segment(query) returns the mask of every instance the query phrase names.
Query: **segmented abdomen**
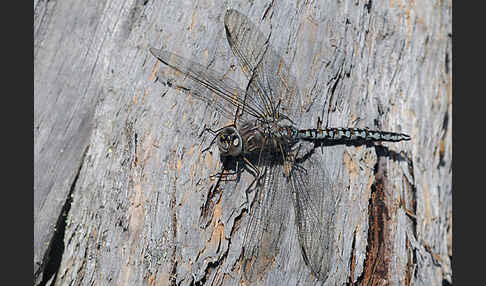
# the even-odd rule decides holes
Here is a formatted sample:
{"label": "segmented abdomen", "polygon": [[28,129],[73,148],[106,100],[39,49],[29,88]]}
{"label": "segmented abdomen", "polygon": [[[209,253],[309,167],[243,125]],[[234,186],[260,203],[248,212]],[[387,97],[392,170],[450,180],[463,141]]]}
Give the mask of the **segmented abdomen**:
{"label": "segmented abdomen", "polygon": [[334,141],[347,140],[380,141],[388,141],[392,142],[405,141],[410,140],[410,136],[405,134],[399,133],[390,132],[382,131],[377,131],[364,129],[354,128],[326,128],[324,129],[306,129],[298,130],[297,138],[304,140],[330,140]]}

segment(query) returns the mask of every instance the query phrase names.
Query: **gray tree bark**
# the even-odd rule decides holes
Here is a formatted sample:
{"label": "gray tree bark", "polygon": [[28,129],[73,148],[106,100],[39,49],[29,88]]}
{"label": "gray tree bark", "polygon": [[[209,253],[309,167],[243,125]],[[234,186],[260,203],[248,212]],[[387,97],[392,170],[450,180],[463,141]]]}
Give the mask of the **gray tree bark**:
{"label": "gray tree bark", "polygon": [[318,115],[328,127],[356,127],[408,133],[412,141],[382,144],[387,148],[341,145],[325,147],[313,153],[333,192],[341,194],[336,209],[336,260],[326,281],[317,281],[304,262],[298,245],[292,207],[278,254],[272,258],[271,266],[261,273],[259,285],[446,285],[452,282],[452,94],[451,1],[436,2],[314,1],[280,3],[276,1],[232,1],[226,4],[218,1],[34,1],[34,115],[34,280],[36,285],[139,285],[244,284],[241,268],[242,241],[248,217],[244,190],[253,177],[244,172],[238,185],[224,183],[212,209],[211,220],[204,229],[199,226],[200,213],[221,164],[216,151],[201,153],[213,137],[203,131],[205,127],[218,128],[228,123],[210,106],[159,83],[156,79],[162,64],[148,52],[148,46],[161,47],[228,75],[244,89],[246,81],[225,38],[223,23],[226,5],[246,15],[259,27],[295,74],[301,92],[311,104],[301,120],[301,128],[314,128]]}

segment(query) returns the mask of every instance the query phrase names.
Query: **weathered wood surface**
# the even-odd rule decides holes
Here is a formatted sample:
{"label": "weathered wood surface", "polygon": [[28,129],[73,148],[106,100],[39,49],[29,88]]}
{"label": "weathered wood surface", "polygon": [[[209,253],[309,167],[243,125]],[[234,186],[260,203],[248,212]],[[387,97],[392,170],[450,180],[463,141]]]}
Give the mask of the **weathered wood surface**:
{"label": "weathered wood surface", "polygon": [[[218,128],[227,122],[206,105],[156,82],[156,73],[162,66],[148,51],[149,46],[162,47],[226,74],[245,87],[245,80],[226,41],[223,28],[224,3],[208,1],[115,1],[34,1],[34,77],[35,99],[34,133],[35,175],[34,197],[35,233],[34,279],[37,284],[47,281],[56,285],[189,285],[193,283],[235,285],[241,280],[241,244],[248,216],[243,190],[252,177],[245,173],[236,187],[230,183],[222,185],[221,198],[214,207],[212,219],[207,228],[199,228],[200,209],[213,182],[208,178],[220,169],[217,151],[201,153],[211,140],[210,134],[201,134],[204,127]],[[452,282],[451,258],[452,208],[451,159],[452,94],[451,1],[390,2],[328,1],[298,3],[271,1],[231,1],[230,6],[248,16],[267,35],[271,33],[270,42],[292,68],[301,90],[312,104],[299,123],[299,127],[314,127],[319,115],[329,127],[363,127],[407,133],[413,137],[410,142],[384,143],[389,152],[382,155],[383,149],[363,146],[330,146],[312,155],[340,195],[337,206],[336,260],[324,285],[442,285],[443,281]],[[261,284],[304,285],[317,283],[302,260],[290,207],[280,251],[269,268],[261,274]],[[62,258],[58,262],[50,250],[50,241],[61,236]],[[58,275],[50,278],[46,265],[50,257]],[[63,209],[68,212],[66,221],[62,215]]]}

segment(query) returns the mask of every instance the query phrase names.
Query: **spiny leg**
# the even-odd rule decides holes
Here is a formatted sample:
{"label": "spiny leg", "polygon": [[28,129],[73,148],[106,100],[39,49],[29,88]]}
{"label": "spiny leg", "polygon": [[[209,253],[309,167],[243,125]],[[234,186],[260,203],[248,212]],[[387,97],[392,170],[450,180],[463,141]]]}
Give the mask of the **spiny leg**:
{"label": "spiny leg", "polygon": [[249,172],[253,174],[254,178],[252,182],[245,191],[246,202],[247,202],[248,207],[248,211],[250,214],[251,206],[251,205],[249,201],[248,194],[252,192],[252,187],[256,182],[257,186],[259,181],[262,176],[262,174],[258,168],[250,162],[247,158],[243,156],[242,158],[245,163],[245,167]]}
{"label": "spiny leg", "polygon": [[209,150],[214,143],[217,137],[217,135],[216,131],[213,130],[209,128],[205,128],[201,134],[201,135],[205,132],[209,132],[214,135],[213,140],[212,138],[211,142],[208,147],[204,148],[202,151],[202,153],[204,153]]}
{"label": "spiny leg", "polygon": [[[237,170],[235,171],[230,171],[224,170],[222,171],[221,171],[209,176],[210,180],[214,180],[217,176],[218,178],[218,180],[227,181],[233,181],[236,179],[227,179],[228,177],[236,174],[240,174],[242,172]],[[226,171],[228,172],[223,172]]]}
{"label": "spiny leg", "polygon": [[243,169],[239,167],[239,162],[237,159],[236,164],[236,170],[234,171],[230,171],[224,168],[224,165],[221,170],[215,174],[209,176],[210,180],[214,180],[215,176],[224,177],[220,180],[225,181],[234,181],[237,179],[227,179],[227,177],[234,175],[238,175],[242,173],[243,171]]}

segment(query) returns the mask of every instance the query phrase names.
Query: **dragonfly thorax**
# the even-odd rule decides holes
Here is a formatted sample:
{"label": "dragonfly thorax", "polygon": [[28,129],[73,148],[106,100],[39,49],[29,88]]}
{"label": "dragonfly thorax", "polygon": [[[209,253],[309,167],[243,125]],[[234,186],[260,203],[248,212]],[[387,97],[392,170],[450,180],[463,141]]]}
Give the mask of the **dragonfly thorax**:
{"label": "dragonfly thorax", "polygon": [[250,122],[247,122],[241,126],[239,132],[243,141],[243,154],[248,154],[256,152],[281,152],[282,149],[286,149],[294,144],[296,140],[297,129],[289,125],[281,125],[276,122],[263,122],[254,121]]}

